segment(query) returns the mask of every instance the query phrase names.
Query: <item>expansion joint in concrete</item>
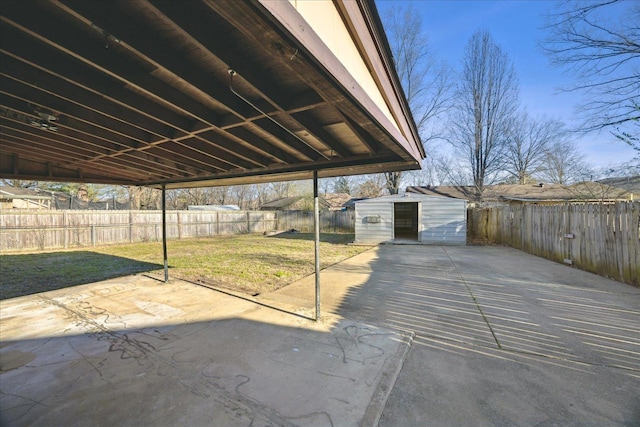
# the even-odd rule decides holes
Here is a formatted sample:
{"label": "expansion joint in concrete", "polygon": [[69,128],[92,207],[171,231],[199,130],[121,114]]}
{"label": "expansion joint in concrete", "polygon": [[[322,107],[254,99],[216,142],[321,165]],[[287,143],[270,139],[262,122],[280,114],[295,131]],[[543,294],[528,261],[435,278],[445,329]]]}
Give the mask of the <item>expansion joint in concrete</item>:
{"label": "expansion joint in concrete", "polygon": [[449,254],[443,246],[442,249],[445,253],[453,266],[456,272],[459,276],[462,282],[463,282],[475,305],[482,317],[493,337],[495,341],[498,348],[503,349],[488,319],[483,311],[474,294],[471,288],[460,271],[455,263]]}

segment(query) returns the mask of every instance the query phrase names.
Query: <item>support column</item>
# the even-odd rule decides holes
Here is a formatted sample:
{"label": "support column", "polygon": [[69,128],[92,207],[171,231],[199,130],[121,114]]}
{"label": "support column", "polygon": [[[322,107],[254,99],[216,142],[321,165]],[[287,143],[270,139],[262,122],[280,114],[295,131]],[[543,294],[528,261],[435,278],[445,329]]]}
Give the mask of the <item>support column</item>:
{"label": "support column", "polygon": [[169,279],[168,270],[167,240],[166,214],[166,185],[162,183],[162,237],[163,249],[164,271],[164,283],[168,282]]}
{"label": "support column", "polygon": [[313,175],[314,210],[315,253],[315,319],[317,322],[320,318],[320,244],[319,246],[320,238],[319,207],[318,184],[318,172],[314,170]]}

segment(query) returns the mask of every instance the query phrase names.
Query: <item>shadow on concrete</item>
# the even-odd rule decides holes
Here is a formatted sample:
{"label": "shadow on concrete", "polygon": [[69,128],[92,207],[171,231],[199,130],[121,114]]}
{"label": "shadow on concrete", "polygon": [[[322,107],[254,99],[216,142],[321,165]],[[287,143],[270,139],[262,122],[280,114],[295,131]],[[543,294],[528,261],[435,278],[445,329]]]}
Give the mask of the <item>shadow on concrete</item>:
{"label": "shadow on concrete", "polygon": [[163,285],[142,277],[136,286],[123,286],[120,280],[85,286],[76,292],[67,291],[37,295],[27,299],[3,301],[3,336],[0,372],[0,425],[7,426],[48,425],[100,425],[295,426],[375,425],[410,343],[410,336],[358,322],[338,320],[323,325],[289,318],[281,314],[177,281]]}
{"label": "shadow on concrete", "polygon": [[143,262],[132,259],[86,251],[69,251],[65,252],[39,253],[35,254],[18,254],[0,255],[0,299],[6,299],[80,285],[128,275],[162,269],[162,265],[153,263]]}
{"label": "shadow on concrete", "polygon": [[640,418],[640,399],[633,390],[640,385],[640,329],[639,292],[633,288],[507,248],[396,246],[381,246],[372,261],[365,266],[347,261],[333,267],[336,278],[360,273],[369,275],[359,285],[350,287],[335,309],[337,314],[391,328],[415,332],[414,343],[382,417],[381,426],[444,425],[500,425],[577,424],[625,425]]}
{"label": "shadow on concrete", "polygon": [[[639,294],[634,288],[530,256],[535,261],[543,261],[540,266],[532,265],[532,259],[519,260],[517,252],[498,247],[493,255],[485,249],[482,255],[477,248],[380,246],[381,255],[368,266],[370,272],[366,283],[349,289],[335,313],[387,326],[416,332],[416,342],[433,339],[554,359],[567,360],[624,369],[640,374],[640,322],[637,298]],[[337,272],[347,274],[360,268],[346,262],[332,267]],[[614,287],[609,289],[591,287],[584,276]]]}

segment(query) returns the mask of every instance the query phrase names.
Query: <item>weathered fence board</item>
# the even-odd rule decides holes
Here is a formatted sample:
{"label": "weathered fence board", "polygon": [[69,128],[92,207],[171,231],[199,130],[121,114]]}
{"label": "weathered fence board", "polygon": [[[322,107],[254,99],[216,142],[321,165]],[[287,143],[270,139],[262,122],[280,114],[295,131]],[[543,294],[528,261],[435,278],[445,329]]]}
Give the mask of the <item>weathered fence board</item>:
{"label": "weathered fence board", "polygon": [[[162,239],[162,211],[14,211],[0,211],[0,251],[38,250],[107,244],[158,241]],[[172,239],[203,237],[225,234],[254,233],[294,229],[304,232],[313,232],[313,213],[302,211],[167,211],[167,238]],[[321,232],[353,233],[355,225],[354,211],[328,211],[320,213],[320,222]]]}
{"label": "weathered fence board", "polygon": [[597,204],[537,205],[519,205],[470,210],[468,215],[470,239],[484,240],[508,245],[532,254],[556,261],[571,264],[578,268],[618,280],[636,286],[640,286],[640,202],[622,202],[615,204]]}

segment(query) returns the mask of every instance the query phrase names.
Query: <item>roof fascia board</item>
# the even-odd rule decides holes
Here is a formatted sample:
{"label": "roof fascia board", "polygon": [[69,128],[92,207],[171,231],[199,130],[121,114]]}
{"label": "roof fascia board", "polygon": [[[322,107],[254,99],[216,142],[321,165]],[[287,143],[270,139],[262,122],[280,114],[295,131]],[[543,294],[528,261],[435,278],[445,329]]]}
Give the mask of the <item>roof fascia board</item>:
{"label": "roof fascia board", "polygon": [[[374,71],[373,77],[377,84],[392,113],[405,136],[418,142],[418,147],[423,157],[425,153],[419,134],[396,69],[388,39],[374,2],[369,0],[343,1],[333,0],[336,7],[360,50],[364,52],[362,56],[369,68]],[[364,33],[362,29],[368,30]]]}
{"label": "roof fascia board", "polygon": [[419,163],[421,162],[424,156],[420,149],[421,144],[416,140],[409,141],[391,122],[337,58],[314,31],[289,1],[255,0],[260,7],[285,31],[303,48],[308,52],[310,58],[324,69],[367,114],[371,118],[383,128],[387,134],[400,144],[402,150]]}

